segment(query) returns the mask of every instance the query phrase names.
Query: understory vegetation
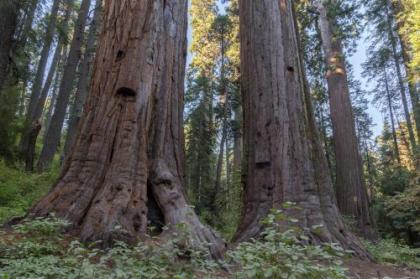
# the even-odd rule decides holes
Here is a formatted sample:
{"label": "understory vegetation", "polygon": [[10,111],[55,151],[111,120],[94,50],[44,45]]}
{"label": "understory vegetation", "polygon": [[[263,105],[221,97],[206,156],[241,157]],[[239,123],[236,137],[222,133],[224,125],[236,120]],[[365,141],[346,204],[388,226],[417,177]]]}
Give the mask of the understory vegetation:
{"label": "understory vegetation", "polygon": [[[282,210],[274,210],[264,221],[265,229],[260,239],[242,243],[227,253],[223,260],[216,261],[211,259],[207,247],[192,247],[188,230],[180,224],[178,232],[173,234],[167,242],[153,236],[132,246],[118,241],[109,249],[101,249],[100,242],[85,244],[79,242],[77,238],[63,233],[70,224],[53,216],[47,219],[37,218],[12,227],[6,227],[0,230],[0,278],[120,278],[289,278],[349,278],[343,262],[352,255],[352,251],[345,251],[339,245],[331,244],[321,246],[308,244],[308,239],[294,219],[287,218]],[[1,164],[0,197],[3,203],[0,209],[1,223],[14,217],[22,216],[35,200],[47,192],[50,184],[57,175],[57,170],[40,175],[28,174]],[[401,241],[389,238],[373,243],[365,241],[365,245],[376,261],[382,263],[420,269],[420,249],[411,248]],[[281,230],[280,222],[288,222],[289,230]],[[226,223],[227,237],[231,235],[229,231],[235,230]],[[13,183],[26,186],[22,189]],[[286,208],[294,205],[285,203]],[[227,220],[234,218],[229,214]],[[22,191],[11,191],[19,188]]]}
{"label": "understory vegetation", "polygon": [[244,243],[228,253],[224,261],[211,260],[207,247],[192,247],[190,243],[191,238],[187,230],[180,230],[172,235],[170,240],[163,242],[155,238],[130,246],[122,242],[115,242],[112,248],[105,250],[98,249],[100,242],[85,245],[70,237],[64,237],[60,233],[70,224],[53,217],[28,221],[14,227],[13,233],[2,231],[0,237],[0,278],[204,278],[347,278],[341,260],[347,254],[338,246],[332,245],[318,246],[301,244],[305,237],[297,227],[283,232],[279,231],[275,222],[286,217],[279,210],[271,214],[265,222],[267,226],[262,239]]}

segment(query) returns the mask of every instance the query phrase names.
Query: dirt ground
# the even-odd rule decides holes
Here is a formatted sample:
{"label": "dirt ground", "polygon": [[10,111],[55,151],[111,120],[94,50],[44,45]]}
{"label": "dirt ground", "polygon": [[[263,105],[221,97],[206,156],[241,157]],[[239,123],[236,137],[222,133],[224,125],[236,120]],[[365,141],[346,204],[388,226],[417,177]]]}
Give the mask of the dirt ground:
{"label": "dirt ground", "polygon": [[351,278],[360,279],[369,279],[373,278],[378,279],[420,279],[420,271],[407,268],[390,265],[378,264],[358,259],[350,259],[345,261],[345,265],[349,270],[349,274]]}

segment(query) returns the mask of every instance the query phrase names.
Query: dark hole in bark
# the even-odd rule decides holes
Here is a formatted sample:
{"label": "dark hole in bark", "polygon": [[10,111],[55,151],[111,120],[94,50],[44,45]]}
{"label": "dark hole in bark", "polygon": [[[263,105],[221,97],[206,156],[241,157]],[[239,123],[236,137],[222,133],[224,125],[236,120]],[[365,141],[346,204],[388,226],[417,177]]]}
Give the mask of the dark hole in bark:
{"label": "dark hole in bark", "polygon": [[133,219],[133,226],[136,232],[138,232],[140,230],[141,226],[141,219],[140,215],[136,214]]}
{"label": "dark hole in bark", "polygon": [[137,95],[136,91],[133,90],[133,89],[125,87],[122,87],[118,89],[116,93],[117,96],[130,97],[135,97]]}
{"label": "dark hole in bark", "polygon": [[163,228],[165,224],[164,220],[164,216],[152,192],[152,185],[149,181],[148,183],[147,192],[148,199],[147,203],[147,207],[148,211],[147,212],[148,226],[153,227],[152,233],[156,234],[160,234],[163,230]]}
{"label": "dark hole in bark", "polygon": [[120,50],[117,52],[116,61],[118,61],[122,60],[125,56],[125,52],[121,50]]}
{"label": "dark hole in bark", "polygon": [[293,73],[294,72],[294,68],[292,66],[288,66],[287,69],[288,71]]}
{"label": "dark hole in bark", "polygon": [[268,162],[256,162],[256,168],[259,169],[267,168],[267,167],[271,166],[271,162],[267,161]]}

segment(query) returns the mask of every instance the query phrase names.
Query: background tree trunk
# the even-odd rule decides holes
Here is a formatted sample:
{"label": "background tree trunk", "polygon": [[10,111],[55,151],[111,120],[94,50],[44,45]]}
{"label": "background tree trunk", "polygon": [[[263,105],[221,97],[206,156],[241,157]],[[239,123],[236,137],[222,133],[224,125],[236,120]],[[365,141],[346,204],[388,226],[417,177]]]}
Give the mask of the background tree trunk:
{"label": "background tree trunk", "polygon": [[25,166],[26,171],[33,171],[34,162],[35,154],[35,149],[38,136],[41,129],[41,119],[42,115],[48,95],[56,70],[57,66],[61,59],[62,50],[62,46],[61,42],[58,42],[51,64],[46,80],[37,104],[33,113],[31,126],[30,128],[30,132],[28,136],[28,143],[27,148],[24,153],[26,165]]}
{"label": "background tree trunk", "polygon": [[[103,28],[95,61],[90,93],[75,145],[65,164],[60,178],[49,194],[32,209],[32,216],[44,216],[52,212],[70,221],[78,228],[83,241],[103,240],[107,244],[115,238],[134,240],[147,232],[147,201],[149,195],[150,203],[155,202],[163,215],[165,224],[174,230],[176,224],[184,223],[191,229],[193,243],[206,241],[212,244],[210,248],[213,255],[219,255],[225,244],[209,229],[201,224],[193,209],[187,205],[184,193],[183,110],[183,98],[186,52],[187,0],[153,0],[129,1],[109,0],[105,2]],[[124,233],[117,228],[123,228]]]}
{"label": "background tree trunk", "polygon": [[417,133],[417,142],[420,142],[420,106],[419,93],[416,86],[414,79],[415,77],[415,73],[410,65],[411,61],[411,58],[409,53],[410,49],[410,45],[409,40],[403,29],[405,24],[403,19],[399,18],[399,14],[404,12],[405,8],[401,1],[402,0],[390,2],[388,0],[387,4],[392,7],[393,13],[393,17],[396,22],[399,40],[401,48],[402,57],[407,75],[408,81],[408,87],[411,99],[416,127]]}
{"label": "background tree trunk", "polygon": [[19,0],[2,0],[0,3],[0,32],[1,36],[0,45],[0,95],[9,72],[11,61],[10,53],[13,42],[13,36],[15,32],[17,23],[17,19],[19,10]]}
{"label": "background tree trunk", "polygon": [[411,150],[415,155],[416,147],[416,139],[414,133],[412,122],[409,109],[405,86],[400,63],[400,56],[397,50],[397,44],[392,25],[392,20],[391,15],[389,9],[388,2],[386,2],[387,8],[386,20],[392,52],[393,58],[395,63],[396,71],[398,79],[399,86],[405,119],[407,126],[411,146]]}
{"label": "background tree trunk", "polygon": [[66,158],[68,155],[77,135],[78,128],[81,117],[82,117],[83,109],[88,93],[88,84],[90,80],[91,72],[91,65],[93,61],[95,53],[95,44],[97,37],[98,28],[100,25],[100,19],[102,14],[101,10],[102,0],[96,0],[94,15],[91,22],[84,55],[81,63],[79,67],[80,68],[79,79],[76,92],[70,114],[66,139],[64,147],[64,153],[63,157]]}
{"label": "background tree trunk", "polygon": [[395,124],[394,112],[391,95],[389,88],[388,78],[385,66],[384,69],[384,77],[386,93],[387,100],[389,112],[389,115],[391,123],[392,133],[394,148],[395,156],[398,163],[399,164],[401,164],[401,161],[399,151],[398,143]]}
{"label": "background tree trunk", "polygon": [[[280,208],[284,202],[294,202],[302,210],[287,210],[286,214],[299,220],[301,226],[309,229],[308,233],[314,242],[337,242],[356,251],[361,256],[367,256],[358,241],[344,226],[337,209],[323,149],[318,137],[310,98],[307,89],[299,52],[298,37],[292,2],[288,0],[240,0],[242,94],[244,101],[244,154],[246,162],[244,168],[245,202],[243,216],[235,238],[237,242],[247,240],[258,235],[262,230],[261,222],[273,208]],[[322,224],[322,232],[313,229]]]}
{"label": "background tree trunk", "polygon": [[81,56],[81,50],[84,40],[85,28],[91,2],[91,0],[83,0],[79,12],[74,31],[73,38],[70,48],[61,83],[53,116],[52,116],[50,125],[46,133],[46,140],[41,152],[37,165],[37,170],[40,172],[44,171],[49,168],[60,142],[62,128],[64,123],[66,113],[76,74],[77,67]]}
{"label": "background tree trunk", "polygon": [[352,217],[357,223],[359,231],[361,234],[369,239],[375,238],[374,226],[369,207],[369,200],[366,185],[364,179],[362,159],[359,150],[354,119],[354,115],[351,102],[344,56],[340,39],[339,34],[335,34],[334,25],[334,20],[330,18],[327,8],[323,1],[318,1],[317,6],[319,14],[319,28],[321,32],[322,42],[325,57],[327,72],[327,78],[330,106],[330,110],[333,129],[334,146],[336,159],[336,191],[338,206],[342,214]]}
{"label": "background tree trunk", "polygon": [[[40,59],[38,64],[35,78],[33,83],[31,96],[27,113],[27,124],[30,131],[31,122],[33,121],[33,115],[36,107],[39,100],[43,85],[45,72],[49,56],[50,56],[50,49],[56,32],[57,18],[58,13],[60,0],[54,0],[50,15],[49,16],[48,24],[45,33],[42,50],[40,55]],[[22,150],[26,150],[24,145]],[[22,141],[25,142],[26,138]]]}

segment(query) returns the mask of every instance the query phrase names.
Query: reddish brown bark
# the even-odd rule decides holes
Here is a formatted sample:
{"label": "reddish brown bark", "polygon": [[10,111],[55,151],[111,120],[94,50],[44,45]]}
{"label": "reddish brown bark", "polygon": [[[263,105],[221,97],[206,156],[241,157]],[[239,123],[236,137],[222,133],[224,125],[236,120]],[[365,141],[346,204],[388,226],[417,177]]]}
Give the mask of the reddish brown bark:
{"label": "reddish brown bark", "polygon": [[[144,235],[147,227],[148,197],[150,204],[155,203],[163,215],[165,224],[171,228],[180,223],[188,225],[192,233],[192,241],[212,243],[211,249],[212,255],[219,255],[224,246],[223,242],[209,229],[201,224],[195,213],[187,204],[183,188],[184,182],[184,163],[182,118],[186,50],[187,0],[144,0],[132,1],[106,0],[104,8],[104,20],[95,62],[90,92],[81,123],[80,133],[58,181],[47,196],[42,199],[31,211],[32,216],[44,216],[53,212],[70,221],[79,229],[82,241],[104,240],[107,244],[116,237],[132,240]],[[125,233],[120,232],[117,227],[124,229]]]}
{"label": "reddish brown bark", "polygon": [[359,150],[353,111],[351,103],[347,74],[345,63],[344,54],[339,36],[334,28],[334,19],[331,19],[325,6],[323,1],[318,1],[317,6],[319,13],[319,27],[321,32],[322,42],[327,70],[327,79],[330,105],[330,110],[333,129],[334,149],[336,157],[336,194],[339,208],[342,214],[354,218],[357,223],[360,234],[368,238],[374,238],[375,234],[373,226],[373,220],[370,213],[369,202],[366,185],[364,179],[362,159]]}
{"label": "reddish brown bark", "polygon": [[[314,242],[339,242],[346,248],[354,249],[360,256],[367,256],[358,241],[345,227],[338,212],[323,149],[318,137],[310,98],[308,93],[299,55],[299,47],[297,29],[291,0],[240,0],[241,48],[241,64],[244,117],[244,159],[246,160],[244,172],[245,199],[243,216],[235,238],[238,242],[258,236],[262,229],[261,220],[266,217],[272,208],[280,208],[284,202],[294,202],[302,209],[285,211],[288,215],[298,219],[301,226],[307,229],[308,234]],[[318,225],[322,225],[322,233],[314,229]]]}

